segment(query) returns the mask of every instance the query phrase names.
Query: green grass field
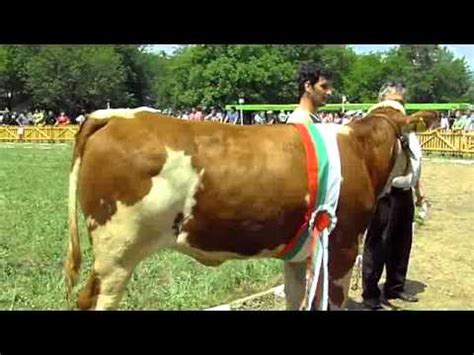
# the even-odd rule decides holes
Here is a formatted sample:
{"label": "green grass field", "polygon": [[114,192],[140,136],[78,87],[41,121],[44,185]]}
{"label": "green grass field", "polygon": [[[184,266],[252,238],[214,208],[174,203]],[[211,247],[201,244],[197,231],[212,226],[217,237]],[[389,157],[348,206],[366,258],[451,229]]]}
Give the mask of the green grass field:
{"label": "green grass field", "polygon": [[[0,309],[67,309],[62,272],[63,262],[67,241],[67,201],[68,181],[71,153],[71,146],[67,144],[42,144],[0,143]],[[121,309],[201,309],[228,302],[247,295],[267,289],[282,282],[282,264],[276,260],[230,261],[217,268],[204,267],[188,257],[175,252],[165,250],[142,262],[135,271],[121,305]],[[81,222],[81,244],[83,251],[83,260],[81,274],[81,286],[85,281],[90,269],[92,255],[84,224]]]}

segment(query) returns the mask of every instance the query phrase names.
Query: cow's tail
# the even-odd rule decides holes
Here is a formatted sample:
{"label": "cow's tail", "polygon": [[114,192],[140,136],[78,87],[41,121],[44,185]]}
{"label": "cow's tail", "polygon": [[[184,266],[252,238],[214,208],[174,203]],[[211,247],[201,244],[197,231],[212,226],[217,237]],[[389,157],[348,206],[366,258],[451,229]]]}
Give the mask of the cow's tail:
{"label": "cow's tail", "polygon": [[67,298],[70,305],[72,300],[72,291],[79,278],[79,274],[81,261],[81,255],[80,242],[78,230],[77,205],[77,192],[78,180],[81,162],[85,146],[88,139],[98,130],[106,125],[109,120],[97,120],[87,118],[81,127],[76,136],[73,155],[73,163],[69,178],[68,214],[69,238],[67,252],[64,268],[66,287]]}

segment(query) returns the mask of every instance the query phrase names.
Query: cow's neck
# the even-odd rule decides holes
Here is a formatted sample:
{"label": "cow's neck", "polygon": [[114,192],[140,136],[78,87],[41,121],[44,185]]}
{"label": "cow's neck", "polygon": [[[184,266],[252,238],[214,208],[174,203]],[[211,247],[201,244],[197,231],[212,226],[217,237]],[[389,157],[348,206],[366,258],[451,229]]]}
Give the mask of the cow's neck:
{"label": "cow's neck", "polygon": [[[379,195],[387,182],[395,161],[395,152],[397,137],[397,133],[392,125],[386,120],[377,115],[380,115],[390,118],[391,114],[387,114],[387,109],[374,110],[369,116],[362,120],[351,123],[350,126],[353,130],[353,134],[361,153],[370,176],[375,195]],[[392,109],[388,109],[389,113],[393,113]]]}

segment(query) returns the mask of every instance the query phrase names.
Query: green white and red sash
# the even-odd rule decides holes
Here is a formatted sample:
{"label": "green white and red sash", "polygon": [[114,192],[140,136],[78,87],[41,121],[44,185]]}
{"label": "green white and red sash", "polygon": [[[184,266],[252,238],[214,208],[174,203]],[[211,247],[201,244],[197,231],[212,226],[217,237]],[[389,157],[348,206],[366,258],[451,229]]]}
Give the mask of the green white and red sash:
{"label": "green white and red sash", "polygon": [[[320,124],[307,123],[303,124],[294,124],[300,135],[305,148],[307,164],[308,184],[310,199],[304,223],[299,229],[296,235],[276,257],[292,262],[301,262],[306,260],[307,264],[306,287],[305,297],[301,309],[310,310],[315,297],[318,284],[322,287],[322,296],[318,309],[327,310],[328,306],[328,238],[337,223],[336,210],[339,197],[341,181],[342,182],[340,157],[336,137],[340,125],[330,124]],[[321,281],[319,276],[322,271],[323,277]]]}

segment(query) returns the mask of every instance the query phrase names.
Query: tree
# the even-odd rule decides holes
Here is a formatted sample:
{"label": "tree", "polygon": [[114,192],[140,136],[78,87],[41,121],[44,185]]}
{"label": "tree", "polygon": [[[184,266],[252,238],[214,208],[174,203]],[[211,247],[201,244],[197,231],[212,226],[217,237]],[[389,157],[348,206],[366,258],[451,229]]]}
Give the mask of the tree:
{"label": "tree", "polygon": [[81,107],[87,107],[93,109],[104,107],[107,99],[119,105],[127,101],[126,93],[124,85],[125,81],[125,75],[120,56],[116,53],[112,47],[104,46],[45,46],[37,56],[33,57],[27,65],[26,87],[30,90],[35,103],[52,109],[74,111]]}
{"label": "tree", "polygon": [[365,55],[361,55],[357,57],[352,66],[348,75],[343,79],[346,95],[350,102],[372,102],[376,101],[378,92],[385,79],[386,75],[381,54],[376,54],[372,53]]}
{"label": "tree", "polygon": [[124,105],[133,107],[151,104],[149,99],[152,93],[152,90],[154,78],[154,64],[153,62],[155,55],[146,52],[145,47],[134,45],[120,45],[115,47],[115,52],[120,55],[122,67],[125,69],[125,81],[126,95],[127,99]]}
{"label": "tree", "polygon": [[320,61],[321,65],[329,70],[332,74],[334,90],[333,94],[329,102],[341,102],[342,96],[346,91],[344,78],[348,76],[354,64],[357,59],[356,55],[351,48],[346,48],[345,46],[331,45],[327,45],[322,48],[320,52]]}
{"label": "tree", "polygon": [[[5,100],[9,101],[7,105],[11,106],[16,102],[20,102],[26,99],[30,95],[25,85],[26,75],[26,69],[28,62],[38,54],[40,50],[40,46],[9,45],[7,46],[0,46],[0,82],[3,96]],[[7,93],[11,96],[7,99]]]}
{"label": "tree", "polygon": [[471,73],[470,84],[469,88],[463,97],[463,101],[473,104],[474,104],[474,72],[472,75]]}
{"label": "tree", "polygon": [[[190,107],[198,104],[207,106],[212,105],[222,106],[227,103],[236,103],[239,97],[243,95],[247,103],[280,103],[295,102],[297,94],[296,90],[295,75],[299,62],[303,60],[320,60],[323,46],[241,45],[195,45],[180,48],[173,57],[163,60],[163,74],[155,84],[154,89],[159,105],[178,107]],[[329,51],[326,56],[327,62],[334,62],[333,58],[338,55]]]}
{"label": "tree", "polygon": [[469,72],[467,63],[462,59],[455,59],[454,55],[446,48],[442,48],[437,45],[401,45],[398,50],[393,52],[395,58],[403,62],[404,72],[408,89],[408,99],[413,102],[440,102],[459,101],[469,88]]}
{"label": "tree", "polygon": [[463,96],[468,92],[471,82],[467,64],[464,59],[455,59],[453,54],[444,47],[442,50],[438,51],[432,68],[433,86],[433,99],[437,102],[445,102],[462,101]]}

